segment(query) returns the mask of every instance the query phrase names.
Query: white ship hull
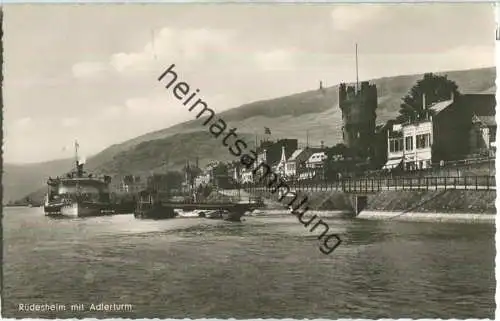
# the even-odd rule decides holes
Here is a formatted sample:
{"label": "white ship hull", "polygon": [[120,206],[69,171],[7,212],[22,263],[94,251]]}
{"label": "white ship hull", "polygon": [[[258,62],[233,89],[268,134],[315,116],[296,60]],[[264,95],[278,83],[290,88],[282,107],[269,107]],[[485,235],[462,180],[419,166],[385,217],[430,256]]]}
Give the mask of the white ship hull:
{"label": "white ship hull", "polygon": [[61,206],[58,214],[63,216],[72,217],[83,217],[100,216],[109,214],[113,214],[113,210],[104,204],[88,203],[72,202],[72,203]]}

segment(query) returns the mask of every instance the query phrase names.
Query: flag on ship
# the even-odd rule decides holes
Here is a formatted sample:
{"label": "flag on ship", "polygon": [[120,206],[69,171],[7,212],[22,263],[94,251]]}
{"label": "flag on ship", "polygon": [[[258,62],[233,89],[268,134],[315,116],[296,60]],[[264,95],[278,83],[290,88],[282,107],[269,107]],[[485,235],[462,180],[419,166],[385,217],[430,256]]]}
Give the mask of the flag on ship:
{"label": "flag on ship", "polygon": [[270,135],[271,135],[271,131],[269,127],[264,127],[265,133],[265,134]]}

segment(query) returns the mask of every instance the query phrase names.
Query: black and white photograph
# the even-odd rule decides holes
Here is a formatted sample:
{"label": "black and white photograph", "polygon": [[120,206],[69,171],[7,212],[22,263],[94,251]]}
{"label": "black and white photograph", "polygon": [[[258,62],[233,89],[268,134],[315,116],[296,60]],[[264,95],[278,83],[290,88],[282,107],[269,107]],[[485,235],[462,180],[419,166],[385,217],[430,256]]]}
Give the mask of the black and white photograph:
{"label": "black and white photograph", "polygon": [[499,39],[493,3],[185,3],[130,3],[2,4],[0,10],[2,106],[2,259],[1,314],[3,318],[258,319],[495,319],[496,121],[496,43]]}

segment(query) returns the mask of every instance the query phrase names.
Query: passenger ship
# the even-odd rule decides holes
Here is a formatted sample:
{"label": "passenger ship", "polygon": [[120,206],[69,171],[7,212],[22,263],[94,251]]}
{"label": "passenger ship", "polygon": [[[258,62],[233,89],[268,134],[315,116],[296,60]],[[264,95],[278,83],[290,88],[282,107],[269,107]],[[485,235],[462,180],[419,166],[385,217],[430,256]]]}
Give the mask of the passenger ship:
{"label": "passenger ship", "polygon": [[60,215],[74,217],[84,217],[105,215],[114,213],[113,206],[110,200],[109,186],[111,182],[111,176],[104,176],[98,177],[84,171],[83,166],[85,164],[78,159],[78,143],[75,142],[75,169],[68,173],[63,177],[49,178],[47,182],[48,191],[46,195],[44,206],[44,211],[46,215]]}

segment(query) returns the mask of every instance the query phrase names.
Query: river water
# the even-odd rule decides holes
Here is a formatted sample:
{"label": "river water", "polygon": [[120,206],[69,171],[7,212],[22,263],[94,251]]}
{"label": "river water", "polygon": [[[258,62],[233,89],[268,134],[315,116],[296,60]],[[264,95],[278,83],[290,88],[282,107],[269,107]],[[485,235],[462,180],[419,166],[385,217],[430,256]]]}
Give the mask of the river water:
{"label": "river water", "polygon": [[[343,238],[343,243],[329,256],[320,253],[317,234],[309,232],[294,216],[270,214],[256,217],[245,217],[242,224],[197,218],[180,218],[159,221],[137,220],[131,215],[81,219],[52,219],[44,216],[40,208],[4,208],[4,223],[2,317],[47,317],[204,318],[330,318],[494,318],[495,302],[494,251],[494,224],[428,223],[345,219],[334,215],[324,219]],[[58,304],[62,307],[53,312],[37,312],[19,311],[19,304],[41,304]],[[90,311],[91,304],[132,304],[132,310],[120,308],[115,311]],[[83,304],[84,309],[72,311],[71,304]]]}

